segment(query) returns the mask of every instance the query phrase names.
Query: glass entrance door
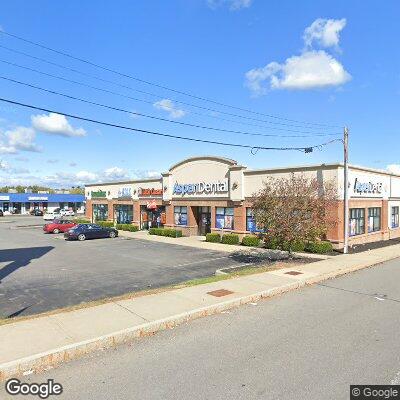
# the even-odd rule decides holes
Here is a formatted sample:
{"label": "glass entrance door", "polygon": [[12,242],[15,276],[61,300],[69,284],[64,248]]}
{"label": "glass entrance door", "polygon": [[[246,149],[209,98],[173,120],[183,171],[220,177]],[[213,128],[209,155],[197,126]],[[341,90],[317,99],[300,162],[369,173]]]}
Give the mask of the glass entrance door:
{"label": "glass entrance door", "polygon": [[199,235],[205,236],[206,234],[211,232],[211,207],[198,207],[198,227]]}

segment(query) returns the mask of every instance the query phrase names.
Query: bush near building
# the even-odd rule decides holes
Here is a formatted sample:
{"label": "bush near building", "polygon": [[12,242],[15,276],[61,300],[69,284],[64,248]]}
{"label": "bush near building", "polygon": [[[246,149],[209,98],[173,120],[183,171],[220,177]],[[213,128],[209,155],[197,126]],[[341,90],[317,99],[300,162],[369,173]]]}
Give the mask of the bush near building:
{"label": "bush near building", "polygon": [[307,252],[321,254],[329,253],[333,251],[333,246],[331,242],[325,241],[315,241],[309,242],[297,241],[290,243],[286,241],[280,242],[277,238],[273,237],[269,237],[265,239],[265,247],[269,249],[296,252]]}
{"label": "bush near building", "polygon": [[114,223],[110,221],[97,221],[96,224],[102,227],[114,227]]}
{"label": "bush near building", "polygon": [[236,234],[224,234],[221,239],[221,243],[226,244],[236,245],[239,244],[239,236]]}
{"label": "bush near building", "polygon": [[169,237],[173,237],[177,238],[182,237],[182,232],[181,230],[166,228],[150,228],[149,230],[149,234],[152,235],[164,236]]}
{"label": "bush near building", "polygon": [[322,254],[328,253],[333,251],[333,244],[327,241],[320,241],[318,242],[311,242],[306,244],[306,251],[313,253]]}
{"label": "bush near building", "polygon": [[221,235],[218,233],[207,233],[206,236],[206,240],[207,242],[220,243],[221,241]]}
{"label": "bush near building", "polygon": [[135,232],[139,230],[139,227],[137,225],[127,224],[116,224],[116,229],[119,230],[126,231]]}
{"label": "bush near building", "polygon": [[252,235],[248,235],[243,237],[241,244],[245,246],[256,247],[258,247],[260,243],[260,239],[258,236]]}
{"label": "bush near building", "polygon": [[88,224],[92,222],[89,219],[85,218],[75,218],[71,221],[77,224]]}

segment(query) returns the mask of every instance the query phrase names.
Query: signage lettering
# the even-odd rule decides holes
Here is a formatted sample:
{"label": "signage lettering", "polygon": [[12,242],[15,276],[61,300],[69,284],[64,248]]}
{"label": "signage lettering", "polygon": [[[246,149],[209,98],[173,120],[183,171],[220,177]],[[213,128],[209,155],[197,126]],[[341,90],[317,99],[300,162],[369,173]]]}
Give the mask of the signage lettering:
{"label": "signage lettering", "polygon": [[91,197],[94,198],[105,198],[106,196],[106,191],[99,190],[97,191],[92,191],[91,193]]}
{"label": "signage lettering", "polygon": [[183,184],[175,183],[173,190],[173,194],[183,195],[188,194],[188,195],[193,194],[204,194],[202,193],[210,194],[214,194],[219,193],[228,192],[228,179],[224,179],[226,180],[209,183],[203,182],[197,183]]}
{"label": "signage lettering", "polygon": [[139,196],[162,196],[163,193],[162,189],[148,188],[139,188]]}
{"label": "signage lettering", "polygon": [[48,199],[48,197],[46,196],[30,196],[29,195],[28,200],[35,201],[47,201]]}
{"label": "signage lettering", "polygon": [[9,201],[10,197],[11,196],[7,196],[3,195],[1,196],[0,197],[0,201]]}
{"label": "signage lettering", "polygon": [[371,182],[360,182],[357,177],[355,180],[354,187],[354,192],[360,194],[366,193],[371,194],[378,194],[382,193],[382,190],[383,186],[382,182],[375,183]]}
{"label": "signage lettering", "polygon": [[118,197],[121,198],[125,198],[132,197],[131,192],[131,188],[129,187],[125,187],[118,190]]}

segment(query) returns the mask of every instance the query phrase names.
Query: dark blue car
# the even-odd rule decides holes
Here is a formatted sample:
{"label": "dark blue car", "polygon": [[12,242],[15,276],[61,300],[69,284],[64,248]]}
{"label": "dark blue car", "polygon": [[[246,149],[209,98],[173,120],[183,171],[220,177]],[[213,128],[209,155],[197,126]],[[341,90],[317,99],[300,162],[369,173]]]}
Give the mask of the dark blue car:
{"label": "dark blue car", "polygon": [[76,240],[83,241],[87,239],[104,238],[114,238],[118,236],[118,232],[115,228],[109,227],[102,227],[96,224],[79,224],[64,233],[64,238],[67,240]]}

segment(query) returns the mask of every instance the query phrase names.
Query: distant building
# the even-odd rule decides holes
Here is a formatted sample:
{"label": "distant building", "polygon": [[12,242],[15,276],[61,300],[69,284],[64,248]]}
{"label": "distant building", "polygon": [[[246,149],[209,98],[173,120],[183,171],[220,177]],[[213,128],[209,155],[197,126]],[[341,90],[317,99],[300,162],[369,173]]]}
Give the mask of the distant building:
{"label": "distant building", "polygon": [[4,213],[5,215],[14,213],[19,214],[27,214],[34,209],[39,209],[45,211],[52,211],[57,208],[66,209],[72,209],[76,212],[84,212],[84,196],[79,194],[37,193],[17,193],[9,192],[7,193],[0,193],[0,208]]}

